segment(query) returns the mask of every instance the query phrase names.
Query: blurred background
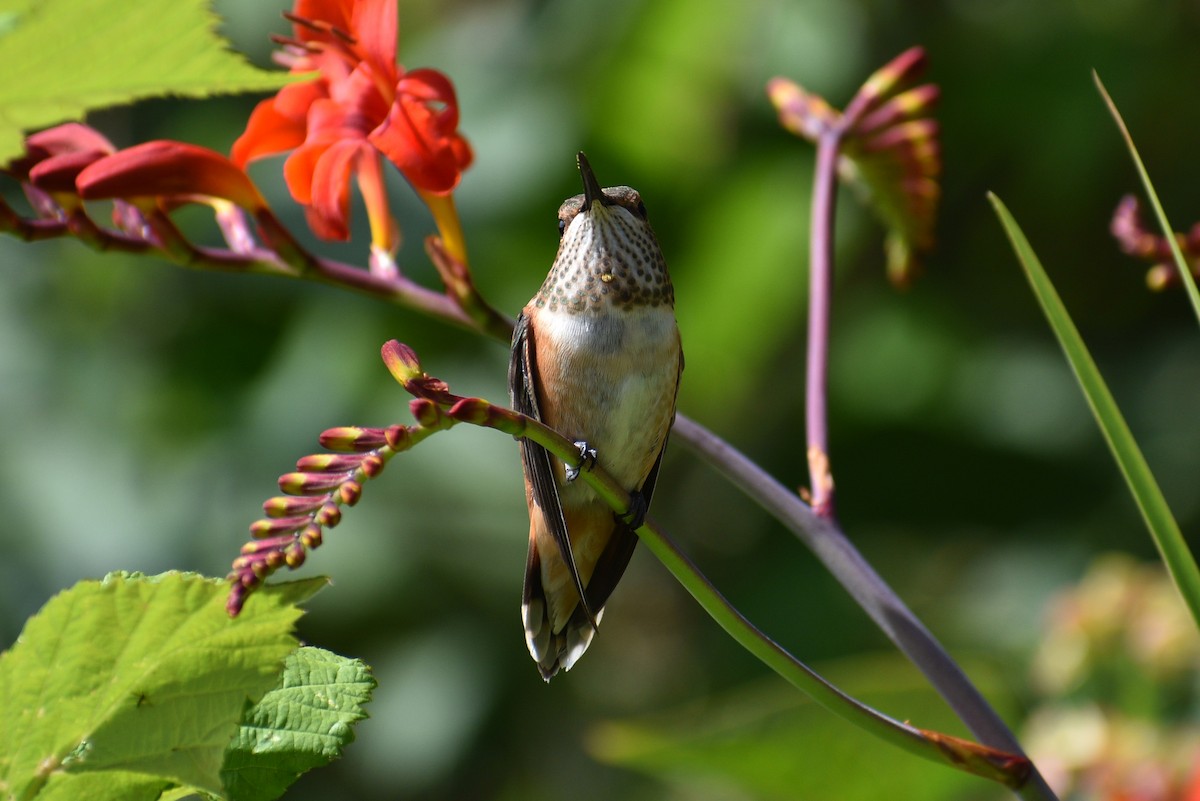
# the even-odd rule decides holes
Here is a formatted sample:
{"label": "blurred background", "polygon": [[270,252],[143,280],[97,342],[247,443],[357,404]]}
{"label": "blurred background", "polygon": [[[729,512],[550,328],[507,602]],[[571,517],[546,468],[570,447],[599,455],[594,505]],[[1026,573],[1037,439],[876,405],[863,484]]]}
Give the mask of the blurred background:
{"label": "blurred background", "polygon": [[[1150,720],[1195,720],[1192,696],[1170,695],[1127,663],[1098,688],[1080,675],[1047,685],[1034,668],[1063,619],[1063,593],[1097,574],[1127,589],[1154,555],[1150,541],[984,196],[995,190],[1023,225],[1099,362],[1186,532],[1200,524],[1194,401],[1200,391],[1200,340],[1183,295],[1145,290],[1144,267],[1119,253],[1107,231],[1112,209],[1137,178],[1089,74],[1096,68],[1125,116],[1177,230],[1200,218],[1194,159],[1200,118],[1200,3],[1139,0],[820,0],[540,2],[401,2],[401,62],[442,69],[454,80],[476,160],[457,193],[478,285],[499,309],[514,315],[540,284],[557,250],[556,207],[580,189],[573,154],[585,149],[602,182],[639,188],[671,268],[687,360],[679,406],[795,487],[806,483],[802,417],[807,235],[813,148],[779,129],[763,85],[783,74],[841,107],[871,72],[914,43],[927,47],[931,80],[940,84],[945,174],[937,244],[915,286],[900,294],[885,282],[881,228],[846,192],[840,205],[830,393],[832,461],[843,528],[1019,730],[1046,712],[1048,687],[1083,710],[1122,709]],[[299,626],[303,640],[368,662],[380,685],[344,759],[303,778],[287,798],[552,799],[1004,798],[986,783],[904,756],[812,705],[730,641],[644,549],[609,604],[601,632],[575,670],[544,686],[526,652],[518,614],[528,526],[514,441],[464,426],[393,461],[303,570],[333,577]],[[113,570],[226,572],[275,483],[329,426],[406,422],[408,396],[390,379],[377,354],[386,339],[407,341],[456,392],[505,399],[506,347],[378,302],[315,285],[187,271],[159,261],[93,253],[77,243],[0,241],[0,647],[54,592]],[[831,680],[901,720],[966,734],[801,544],[676,442],[666,458],[652,513],[746,616]],[[155,138],[181,138],[227,152],[258,97],[193,102],[153,101],[91,118],[120,147]],[[269,34],[287,32],[284,0],[216,0],[224,34],[255,63],[270,64]],[[409,275],[435,283],[420,243],[433,224],[402,180],[394,176],[395,206],[407,239],[398,259]],[[251,170],[294,231],[305,229],[273,159]],[[314,248],[365,265],[366,220],[356,207],[357,244]],[[196,239],[217,241],[212,222],[196,211],[179,218]],[[1175,778],[1190,753],[1185,728],[1169,747]],[[1195,633],[1184,620],[1174,641],[1194,667]]]}

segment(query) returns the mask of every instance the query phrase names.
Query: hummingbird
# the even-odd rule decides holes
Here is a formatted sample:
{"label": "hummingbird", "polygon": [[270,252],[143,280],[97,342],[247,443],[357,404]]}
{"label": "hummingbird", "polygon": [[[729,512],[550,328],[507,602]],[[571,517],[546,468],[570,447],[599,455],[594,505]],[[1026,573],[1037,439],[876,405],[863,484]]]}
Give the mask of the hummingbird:
{"label": "hummingbird", "polygon": [[684,363],[670,276],[639,193],[626,185],[602,189],[582,151],[576,157],[584,192],[566,200],[558,210],[559,248],[547,279],[519,316],[512,341],[509,386],[514,408],[572,439],[580,452],[583,470],[599,464],[631,494],[631,510],[621,518],[564,464],[528,438],[520,440],[530,527],[522,611],[527,646],[545,681],[573,666],[592,641],[607,600],[629,564],[655,485],[675,413],[677,390]]}

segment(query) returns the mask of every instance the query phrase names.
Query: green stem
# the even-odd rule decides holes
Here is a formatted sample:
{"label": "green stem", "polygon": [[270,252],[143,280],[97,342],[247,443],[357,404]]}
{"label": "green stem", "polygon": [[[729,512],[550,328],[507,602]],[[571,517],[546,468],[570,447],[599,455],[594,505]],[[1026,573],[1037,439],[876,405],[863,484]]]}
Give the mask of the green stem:
{"label": "green stem", "polygon": [[[1037,783],[1029,783],[1032,765],[1025,757],[921,730],[897,721],[848,696],[781,647],[737,611],[658,527],[648,521],[636,532],[652,552],[720,626],[743,647],[800,690],[831,711],[872,734],[915,755],[1005,784],[1030,799],[1054,799],[1053,794],[1040,792]],[[478,398],[460,399],[449,405],[449,415],[463,422],[496,429],[516,437],[525,437],[537,443],[570,467],[583,467],[578,448],[567,438],[534,419]],[[579,475],[619,516],[629,512],[629,493],[597,464]],[[420,385],[407,380],[419,375],[419,366],[409,362],[406,373],[392,370],[409,391],[420,392]]]}

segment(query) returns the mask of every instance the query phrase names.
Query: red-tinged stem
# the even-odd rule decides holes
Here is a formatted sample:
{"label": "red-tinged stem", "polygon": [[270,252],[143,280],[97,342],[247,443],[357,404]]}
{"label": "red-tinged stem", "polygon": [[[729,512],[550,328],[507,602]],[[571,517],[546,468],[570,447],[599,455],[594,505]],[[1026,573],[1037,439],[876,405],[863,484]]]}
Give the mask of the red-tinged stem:
{"label": "red-tinged stem", "polygon": [[[354,266],[319,258],[314,260],[314,270],[304,278],[370,295],[406,308],[421,312],[464,329],[489,333],[499,339],[507,341],[501,331],[483,327],[475,320],[449,295],[431,290],[402,275],[384,278]],[[513,321],[501,317],[505,323],[502,327],[510,339]]]}
{"label": "red-tinged stem", "polygon": [[829,464],[827,413],[827,378],[833,269],[833,246],[837,188],[837,165],[842,137],[840,128],[822,133],[818,140],[812,204],[810,238],[810,275],[806,389],[806,421],[807,455],[814,512],[823,517],[832,517],[834,510],[834,486]]}
{"label": "red-tinged stem", "polygon": [[419,312],[468,330],[479,330],[478,324],[448,295],[424,287],[403,275],[383,276],[371,273],[356,266],[314,256],[307,262],[305,271],[298,274],[294,267],[284,263],[273,251],[261,249],[242,255],[223,249],[197,248],[189,267],[227,271],[252,272],[298,278],[350,290]]}
{"label": "red-tinged stem", "polygon": [[96,225],[82,209],[75,211],[70,221],[60,220],[24,219],[0,199],[0,229],[28,242],[74,236],[97,251],[120,251],[143,254],[154,253],[176,264],[194,269],[263,274],[304,279],[358,292],[432,317],[468,330],[480,330],[506,342],[511,336],[513,321],[491,310],[486,320],[476,319],[451,296],[426,288],[402,275],[386,277],[375,275],[359,267],[310,255],[288,235],[288,246],[293,263],[288,263],[274,250],[258,248],[242,253],[227,249],[196,246],[187,241],[164,214],[152,223],[156,235],[164,238],[169,246]]}
{"label": "red-tinged stem", "polygon": [[479,329],[504,341],[510,340],[514,321],[496,310],[477,290],[470,270],[464,262],[457,258],[447,242],[438,236],[431,236],[426,239],[426,251],[442,278],[447,294],[453,297],[462,311],[471,318]]}

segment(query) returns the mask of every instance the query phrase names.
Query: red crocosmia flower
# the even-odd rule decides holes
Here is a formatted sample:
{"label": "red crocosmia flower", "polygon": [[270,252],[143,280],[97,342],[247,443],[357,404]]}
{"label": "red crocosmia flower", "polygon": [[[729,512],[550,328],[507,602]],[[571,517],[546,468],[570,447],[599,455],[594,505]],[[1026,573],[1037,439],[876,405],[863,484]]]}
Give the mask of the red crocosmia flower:
{"label": "red crocosmia flower", "polygon": [[290,85],[258,105],[231,153],[239,167],[257,158],[293,150],[285,165],[285,178],[292,196],[307,207],[310,226],[322,238],[345,240],[348,236],[350,177],[356,177],[370,218],[374,248],[393,252],[399,238],[387,206],[379,154],[390,160],[436,211],[449,205],[432,198],[451,194],[473,157],[469,146],[457,130],[459,115],[453,85],[441,72],[430,69],[407,71],[396,62],[397,22],[396,0],[296,0],[293,13],[294,39],[286,42],[279,59],[295,73],[318,71],[314,81]]}
{"label": "red crocosmia flower", "polygon": [[396,96],[385,123],[372,132],[370,140],[405,176],[418,190],[438,194],[450,193],[457,185],[462,172],[472,161],[472,153],[468,144],[457,132],[459,112],[453,86],[445,75],[433,69],[418,69],[406,73],[398,82]]}

